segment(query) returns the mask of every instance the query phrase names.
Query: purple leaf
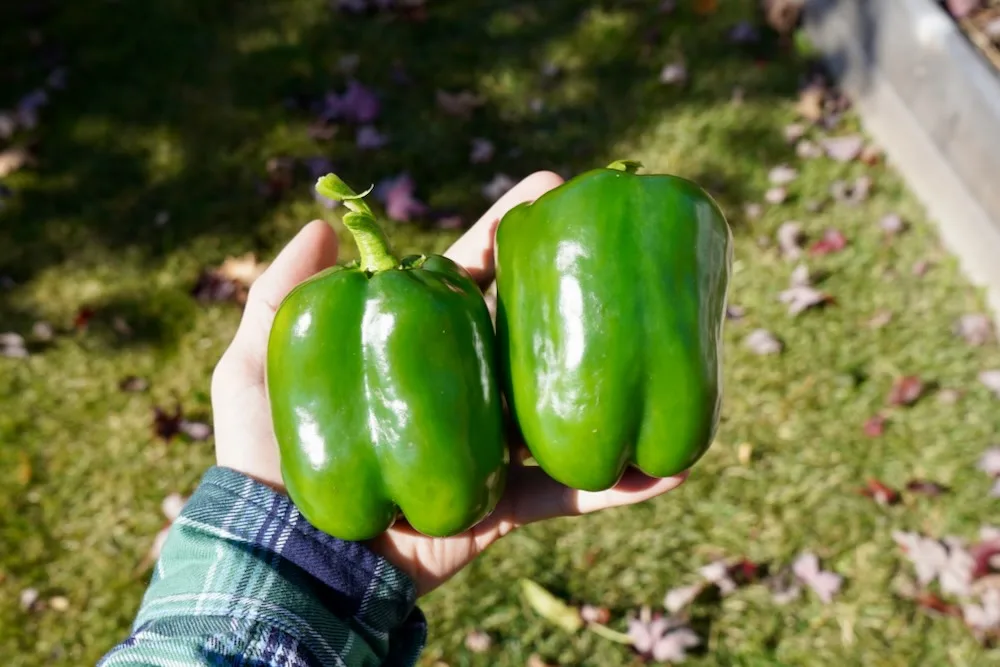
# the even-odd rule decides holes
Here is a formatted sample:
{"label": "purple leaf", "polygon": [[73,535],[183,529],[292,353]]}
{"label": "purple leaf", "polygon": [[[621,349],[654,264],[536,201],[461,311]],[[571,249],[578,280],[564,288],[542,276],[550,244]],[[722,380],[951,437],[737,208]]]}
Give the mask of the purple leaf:
{"label": "purple leaf", "polygon": [[470,163],[475,164],[479,164],[488,162],[492,160],[495,150],[494,144],[490,140],[483,138],[473,138],[469,158]]}
{"label": "purple leaf", "polygon": [[679,622],[660,617],[647,621],[640,619],[630,619],[628,625],[628,635],[632,641],[634,649],[645,657],[662,662],[681,662],[687,658],[686,650],[697,646],[701,643],[699,637],[689,628],[682,625]]}
{"label": "purple leaf", "polygon": [[882,217],[879,222],[879,227],[888,235],[895,235],[905,230],[906,224],[899,215],[895,213],[891,213]]}
{"label": "purple leaf", "polygon": [[963,603],[961,607],[963,617],[967,625],[976,631],[994,633],[1000,630],[1000,589],[994,588],[987,588],[981,595],[979,604],[971,603]]}
{"label": "purple leaf", "polygon": [[831,296],[812,287],[806,286],[792,287],[780,293],[779,300],[788,305],[788,313],[793,316],[797,315],[809,309],[830,303],[833,300]]}
{"label": "purple leaf", "polygon": [[336,119],[359,124],[365,124],[370,123],[376,119],[380,111],[380,104],[375,94],[355,80],[350,80],[345,91],[341,96],[331,92],[325,96],[322,116],[328,120]]}
{"label": "purple leaf", "polygon": [[943,592],[960,596],[968,595],[975,561],[959,541],[953,538],[938,540],[927,538],[915,533],[897,531],[892,534],[894,539],[915,567],[918,582],[924,587],[937,579]]}
{"label": "purple leaf", "polygon": [[960,317],[956,324],[954,329],[956,334],[962,337],[968,344],[976,346],[982,346],[994,340],[994,333],[992,321],[986,314],[967,314]]}
{"label": "purple leaf", "polygon": [[747,336],[744,340],[744,345],[754,353],[761,356],[778,354],[782,351],[783,347],[782,343],[770,332],[764,329],[756,329]]}
{"label": "purple leaf", "polygon": [[662,84],[669,85],[680,85],[685,83],[688,78],[688,72],[686,66],[680,62],[669,63],[662,68],[659,76],[659,80]]}
{"label": "purple leaf", "polygon": [[794,221],[787,221],[778,228],[776,235],[777,242],[783,256],[787,259],[795,259],[801,256],[802,252],[801,243],[804,237],[800,224]]}
{"label": "purple leaf", "polygon": [[977,380],[998,397],[1000,397],[1000,370],[987,370],[979,373]]}
{"label": "purple leaf", "polygon": [[857,134],[837,137],[822,138],[821,143],[828,157],[839,162],[848,162],[852,161],[858,157],[862,150],[864,145],[864,140],[862,136]]}
{"label": "purple leaf", "polygon": [[771,184],[778,186],[786,185],[794,181],[798,176],[798,170],[784,164],[777,166],[770,170],[768,177]]}
{"label": "purple leaf", "polygon": [[823,603],[829,603],[840,590],[842,583],[842,577],[838,574],[820,569],[819,561],[816,555],[807,552],[800,555],[793,563],[792,570],[796,577],[804,584],[814,591]]}
{"label": "purple leaf", "polygon": [[483,186],[482,191],[483,196],[492,202],[497,200],[514,186],[515,182],[507,175],[501,173],[495,175],[491,181]]}
{"label": "purple leaf", "polygon": [[1000,477],[1000,446],[995,446],[986,450],[979,459],[977,466],[983,472],[992,477]]}
{"label": "purple leaf", "polygon": [[759,41],[760,36],[756,25],[748,21],[744,20],[738,22],[731,27],[728,33],[728,37],[729,41],[735,44],[752,44]]}
{"label": "purple leaf", "polygon": [[359,128],[356,137],[356,145],[359,149],[366,150],[375,150],[381,148],[387,143],[388,139],[385,135],[381,133],[373,125],[364,125]]}
{"label": "purple leaf", "polygon": [[411,177],[404,173],[393,179],[387,179],[379,184],[376,190],[376,194],[384,203],[388,217],[395,220],[408,221],[414,217],[425,214],[429,208],[414,197],[415,185]]}

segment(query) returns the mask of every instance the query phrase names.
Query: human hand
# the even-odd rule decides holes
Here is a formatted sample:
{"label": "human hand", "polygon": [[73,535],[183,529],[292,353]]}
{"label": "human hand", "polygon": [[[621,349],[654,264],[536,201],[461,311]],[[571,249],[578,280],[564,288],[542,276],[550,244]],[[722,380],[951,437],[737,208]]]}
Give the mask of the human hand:
{"label": "human hand", "polygon": [[[322,221],[313,221],[303,228],[252,286],[238,332],[216,367],[212,380],[212,400],[215,424],[217,462],[284,492],[277,445],[272,426],[264,376],[268,335],[278,306],[295,285],[336,262],[338,249],[337,236],[330,226]],[[630,469],[616,487],[602,492],[582,492],[564,486],[549,478],[539,467],[522,467],[515,456],[509,473],[506,492],[491,516],[465,533],[450,538],[428,538],[401,522],[371,542],[370,547],[412,577],[421,596],[446,581],[499,539],[519,526],[550,518],[579,515],[645,501],[680,486],[685,475],[663,479],[651,478]],[[563,182],[560,177],[549,172],[537,172],[519,183],[495,203],[480,220],[444,254],[466,268],[482,286],[493,279],[495,229],[500,218],[516,204],[532,200]]]}

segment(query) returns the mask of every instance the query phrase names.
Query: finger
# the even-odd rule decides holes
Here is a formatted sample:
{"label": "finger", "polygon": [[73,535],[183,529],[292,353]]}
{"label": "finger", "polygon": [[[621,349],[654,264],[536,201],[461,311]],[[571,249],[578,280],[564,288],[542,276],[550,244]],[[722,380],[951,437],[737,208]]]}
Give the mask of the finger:
{"label": "finger", "polygon": [[515,525],[522,525],[552,518],[587,514],[602,510],[644,502],[677,488],[688,477],[686,472],[674,477],[662,478],[650,477],[634,469],[628,469],[617,485],[605,491],[589,492],[572,489],[553,480],[539,468],[526,468],[519,471],[517,478],[512,481],[512,505],[513,521]]}
{"label": "finger", "polygon": [[250,290],[241,323],[233,344],[234,350],[254,358],[263,357],[267,338],[276,310],[286,295],[298,284],[336,262],[338,250],[338,240],[335,232],[326,222],[315,220],[306,225],[285,247],[266,270],[254,283]]}
{"label": "finger", "polygon": [[501,218],[516,205],[526,201],[533,201],[546,192],[563,183],[563,179],[557,174],[547,171],[540,171],[532,174],[521,181],[494,203],[482,217],[459,239],[446,251],[445,256],[465,267],[477,282],[484,284],[492,280],[494,263],[493,247],[496,228]]}

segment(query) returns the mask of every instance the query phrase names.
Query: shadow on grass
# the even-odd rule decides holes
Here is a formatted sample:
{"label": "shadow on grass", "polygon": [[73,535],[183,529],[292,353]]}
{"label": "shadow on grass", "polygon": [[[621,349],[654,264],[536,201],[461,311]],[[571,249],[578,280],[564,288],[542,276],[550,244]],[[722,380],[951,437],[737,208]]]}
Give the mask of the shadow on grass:
{"label": "shadow on grass", "polygon": [[[387,11],[356,15],[331,10],[325,0],[300,0],[284,3],[196,3],[174,0],[155,3],[101,2],[79,4],[31,3],[18,28],[40,34],[41,46],[18,40],[24,68],[5,68],[3,81],[25,83],[30,69],[40,78],[58,55],[69,65],[67,89],[55,93],[32,140],[38,141],[36,170],[16,183],[18,193],[0,216],[0,272],[22,282],[92,243],[108,248],[137,247],[153,261],[206,235],[236,235],[262,245],[261,227],[275,207],[257,192],[267,158],[277,154],[327,156],[352,182],[373,182],[405,170],[415,177],[421,198],[471,219],[484,207],[480,187],[499,171],[517,177],[545,167],[568,175],[620,156],[608,154],[617,143],[637,138],[666,113],[729,103],[734,84],[752,86],[756,98],[787,97],[796,85],[796,65],[785,57],[748,73],[747,60],[770,60],[776,47],[770,37],[750,49],[729,44],[720,20],[704,21],[684,4],[668,17],[655,1],[434,2],[423,19]],[[289,107],[289,100],[318,97],[328,90],[343,90],[350,75],[376,91],[383,106],[377,125],[391,143],[381,151],[362,152],[354,145],[355,128],[343,126],[330,141],[311,140],[305,130],[312,116]],[[732,151],[752,151],[763,159],[777,158],[785,148],[762,127],[726,127]],[[488,100],[467,119],[444,115],[436,106],[435,91],[475,90]],[[699,174],[733,212],[748,194],[721,163],[714,174]],[[686,89],[663,86],[657,79],[661,66],[680,55],[697,75]],[[497,143],[497,157],[488,165],[469,165],[469,141],[481,135]],[[726,3],[734,19],[750,16],[755,2]],[[346,75],[337,64],[352,53],[360,56],[356,72]],[[169,224],[153,224],[160,213],[169,211]]]}

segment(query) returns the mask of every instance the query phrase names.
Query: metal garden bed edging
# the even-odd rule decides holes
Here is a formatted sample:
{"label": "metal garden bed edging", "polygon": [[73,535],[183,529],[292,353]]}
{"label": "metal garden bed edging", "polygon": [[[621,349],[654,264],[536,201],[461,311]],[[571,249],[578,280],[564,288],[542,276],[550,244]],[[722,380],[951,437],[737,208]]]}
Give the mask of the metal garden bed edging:
{"label": "metal garden bed edging", "polygon": [[805,0],[805,29],[843,89],[851,95],[865,128],[884,147],[887,156],[937,223],[944,246],[957,255],[964,271],[973,282],[987,288],[988,301],[996,319],[1000,319],[1000,75],[967,38],[956,23],[932,0]]}

